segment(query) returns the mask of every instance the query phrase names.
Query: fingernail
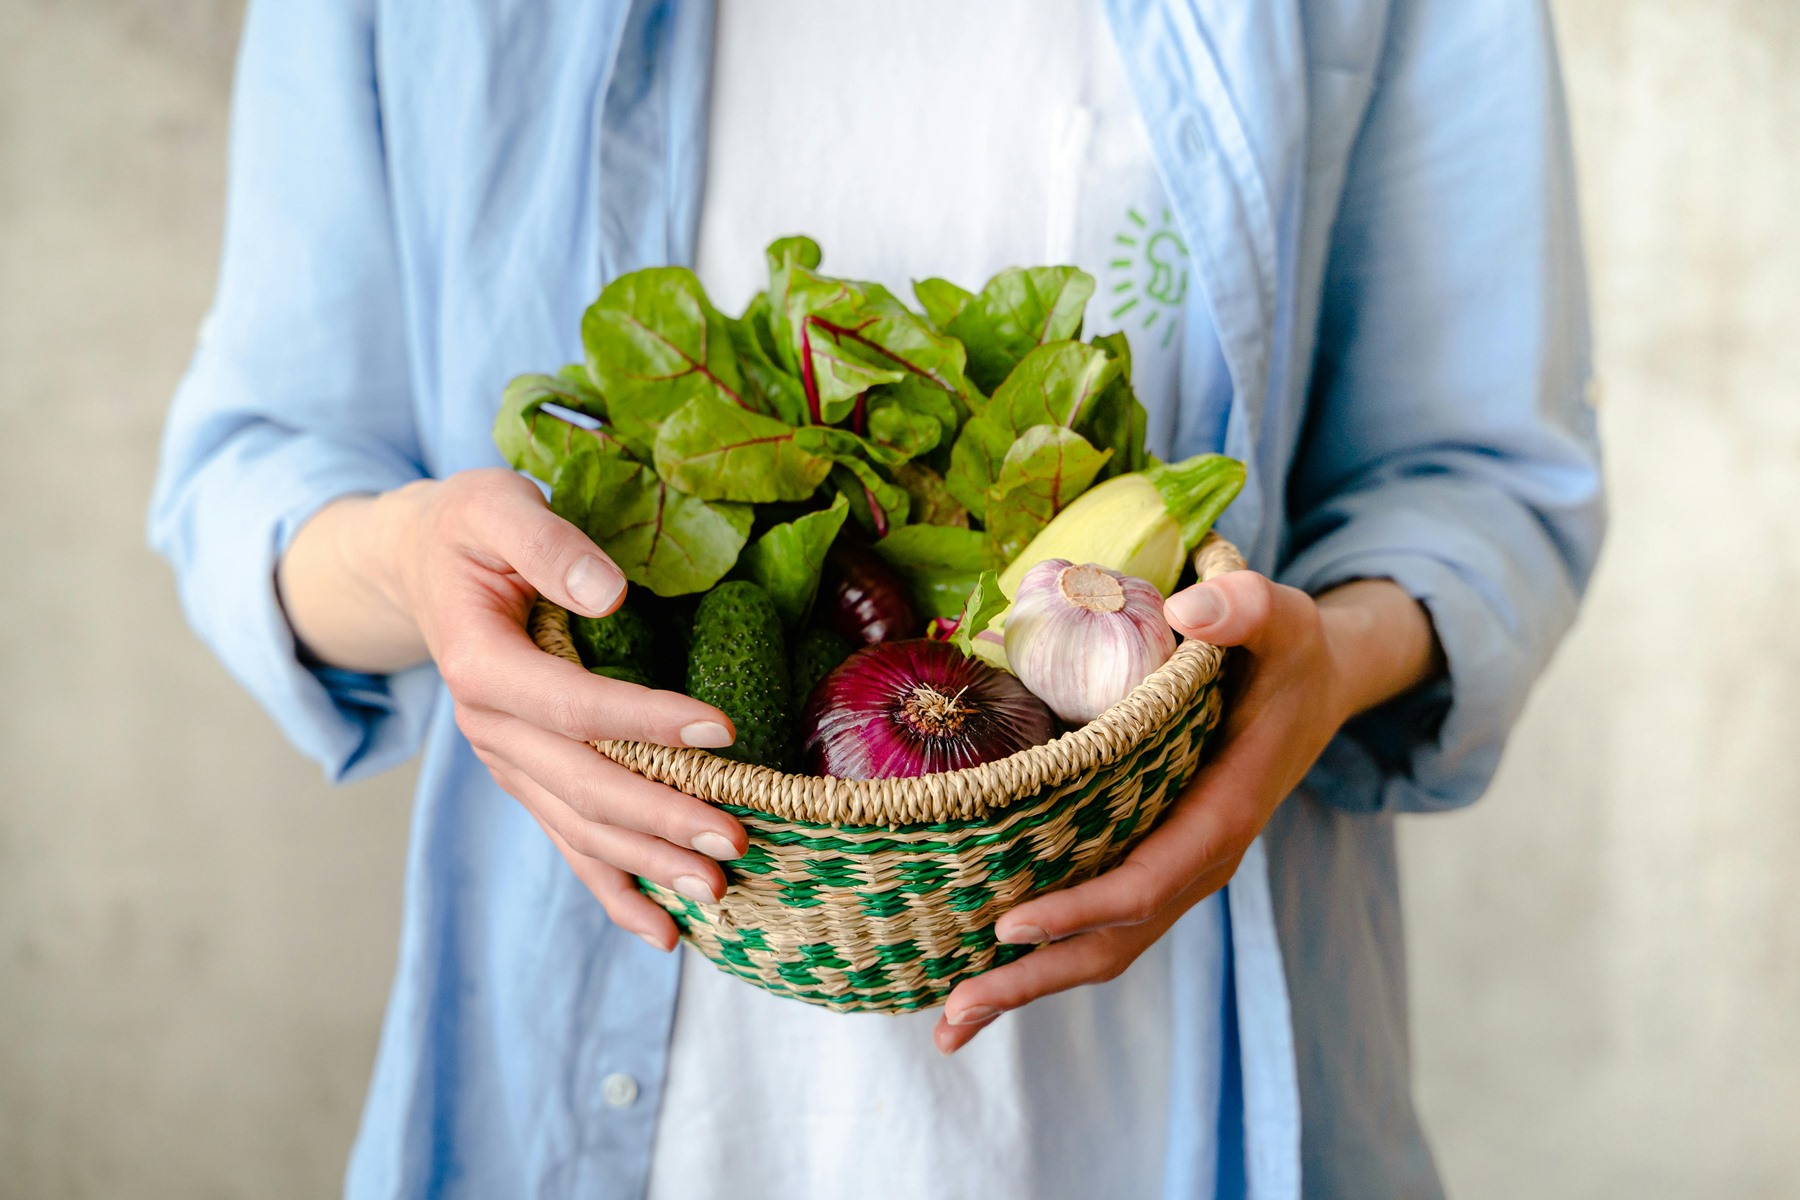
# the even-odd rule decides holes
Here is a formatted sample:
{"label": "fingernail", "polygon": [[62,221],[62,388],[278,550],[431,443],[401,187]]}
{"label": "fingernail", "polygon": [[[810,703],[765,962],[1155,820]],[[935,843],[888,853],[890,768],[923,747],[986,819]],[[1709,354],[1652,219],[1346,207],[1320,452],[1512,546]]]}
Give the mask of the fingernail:
{"label": "fingernail", "polygon": [[636,934],[643,941],[657,951],[665,953],[671,948],[658,939],[647,933],[640,933]]}
{"label": "fingernail", "polygon": [[571,568],[564,582],[572,601],[592,613],[604,612],[611,606],[625,586],[625,581],[619,573],[594,556],[583,556]]}
{"label": "fingernail", "polygon": [[1010,944],[1042,944],[1049,940],[1046,931],[1034,925],[1022,924],[1011,926],[1006,932],[998,932],[999,941]]}
{"label": "fingernail", "polygon": [[729,861],[739,857],[739,853],[728,838],[715,832],[707,831],[695,836],[692,845],[694,850],[718,861]]}
{"label": "fingernail", "polygon": [[684,745],[697,748],[716,749],[730,746],[735,739],[730,730],[720,723],[712,721],[699,721],[683,726],[679,734]]}
{"label": "fingernail", "polygon": [[946,1018],[949,1024],[956,1026],[975,1024],[985,1021],[997,1015],[997,1010],[988,1006],[975,1006],[963,1010],[955,1015],[946,1014]]}
{"label": "fingernail", "polygon": [[717,902],[718,898],[710,883],[700,877],[689,875],[675,877],[673,882],[675,890],[683,896],[696,902],[713,903]]}
{"label": "fingernail", "polygon": [[1223,618],[1226,613],[1226,603],[1212,588],[1196,586],[1177,593],[1168,599],[1165,606],[1167,614],[1175,624],[1190,628],[1207,626]]}

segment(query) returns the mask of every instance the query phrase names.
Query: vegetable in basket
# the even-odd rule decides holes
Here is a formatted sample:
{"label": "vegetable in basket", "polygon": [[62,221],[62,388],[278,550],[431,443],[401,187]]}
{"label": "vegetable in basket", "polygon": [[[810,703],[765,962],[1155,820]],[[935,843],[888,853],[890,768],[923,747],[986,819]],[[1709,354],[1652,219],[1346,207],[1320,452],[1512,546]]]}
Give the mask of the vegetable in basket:
{"label": "vegetable in basket", "polygon": [[[1118,476],[1086,491],[1052,520],[998,576],[1000,590],[1015,597],[1028,571],[1050,558],[1091,564],[1147,581],[1164,598],[1173,592],[1190,555],[1218,517],[1241,490],[1246,474],[1242,463],[1222,455],[1203,454],[1172,464],[1157,464],[1144,471]],[[969,641],[968,648],[996,666],[1011,668],[1001,642],[1011,612],[1001,612],[987,624],[985,636]]]}
{"label": "vegetable in basket", "polygon": [[730,717],[738,733],[734,744],[717,752],[726,758],[784,770],[790,765],[793,745],[793,718],[790,669],[780,621],[771,598],[759,585],[748,581],[732,581],[716,587],[702,600],[695,615],[686,682],[688,695],[713,705]]}
{"label": "vegetable in basket", "polygon": [[903,581],[883,559],[870,549],[847,541],[839,541],[827,556],[823,621],[833,631],[856,646],[915,636],[920,625]]}
{"label": "vegetable in basket", "polygon": [[1189,555],[1244,485],[1244,464],[1219,454],[1203,454],[1172,464],[1159,464],[1141,472],[1122,475],[1091,488],[1058,514],[999,575],[1002,590],[1015,597],[1027,572],[1046,559],[1088,562],[1148,581],[1164,598],[1173,592]]}
{"label": "vegetable in basket", "polygon": [[1008,664],[1021,681],[1063,720],[1078,725],[1092,720],[1121,700],[1173,654],[1177,643],[1162,611],[1163,597],[1151,583],[1092,564],[1073,564],[1063,559],[1046,559],[1025,574],[1007,619],[1004,646]]}
{"label": "vegetable in basket", "polygon": [[585,666],[593,673],[645,686],[652,685],[655,666],[655,634],[648,620],[633,604],[627,602],[607,617],[594,618],[573,614],[570,623],[571,638]]}
{"label": "vegetable in basket", "polygon": [[967,656],[943,642],[912,639],[874,644],[855,652],[815,689],[803,718],[803,760],[813,773],[849,779],[915,776],[972,767],[1048,741],[1055,734],[1055,720],[1048,708],[1015,677]]}
{"label": "vegetable in basket", "polygon": [[[1242,485],[1242,467],[1217,455],[1158,465],[1145,452],[1146,415],[1131,386],[1131,353],[1123,333],[1082,340],[1082,320],[1094,281],[1074,267],[1008,268],[973,294],[939,279],[916,286],[917,310],[877,284],[822,275],[817,244],[790,236],[767,247],[768,285],[737,318],[718,312],[691,270],[660,266],[615,277],[582,317],[583,360],[550,375],[523,375],[507,386],[494,437],[510,463],[549,484],[552,509],[588,534],[619,566],[654,631],[650,646],[623,653],[612,646],[635,618],[573,626],[593,670],[684,689],[726,711],[739,729],[730,757],[788,770],[796,755],[795,712],[829,686],[813,686],[849,648],[917,638],[929,620],[949,641],[918,653],[933,661],[975,652],[1005,667],[1000,623],[1030,564],[1056,557],[1140,576],[1167,594],[1206,527]],[[969,764],[990,758],[988,744],[954,744],[982,724],[967,703],[1018,686],[968,667],[971,691],[897,709],[933,739],[920,761]],[[1036,679],[1068,713],[1085,713],[1131,671],[1068,696],[1051,672]]]}

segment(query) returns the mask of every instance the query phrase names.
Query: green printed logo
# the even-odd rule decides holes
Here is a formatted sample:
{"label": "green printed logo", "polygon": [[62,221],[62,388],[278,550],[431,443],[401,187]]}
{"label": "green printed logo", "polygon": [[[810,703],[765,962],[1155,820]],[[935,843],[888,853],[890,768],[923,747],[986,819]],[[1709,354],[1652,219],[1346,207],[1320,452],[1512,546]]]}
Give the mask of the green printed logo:
{"label": "green printed logo", "polygon": [[1174,226],[1169,209],[1162,210],[1160,221],[1154,226],[1133,207],[1126,211],[1130,225],[1114,237],[1118,255],[1109,262],[1114,303],[1110,316],[1122,322],[1135,310],[1140,312],[1142,330],[1149,332],[1162,323],[1160,346],[1167,347],[1173,338],[1188,286],[1188,249]]}

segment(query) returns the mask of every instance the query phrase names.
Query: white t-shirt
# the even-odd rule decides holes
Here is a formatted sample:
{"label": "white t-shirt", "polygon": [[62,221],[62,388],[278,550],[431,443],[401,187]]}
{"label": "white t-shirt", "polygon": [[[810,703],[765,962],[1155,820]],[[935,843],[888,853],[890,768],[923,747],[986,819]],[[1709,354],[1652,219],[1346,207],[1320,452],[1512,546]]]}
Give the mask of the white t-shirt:
{"label": "white t-shirt", "polygon": [[[1139,394],[1149,411],[1152,446],[1164,443],[1173,412],[1186,261],[1139,116],[1097,0],[795,0],[757,5],[738,0],[719,6],[707,175],[697,270],[718,307],[736,313],[767,280],[762,248],[777,235],[808,233],[824,248],[824,272],[879,282],[910,302],[912,280],[938,274],[973,290],[1006,265],[1078,264],[1097,279],[1085,333],[1128,332]],[[1152,1197],[1160,1193],[1169,1083],[1170,965],[1166,941],[1153,947],[1117,980],[1048,997],[999,1019],[956,1056],[940,1057],[930,1036],[939,1014],[840,1014],[773,996],[725,974],[687,948],[648,1192],[653,1200],[724,1200],[728,1197],[1031,1200]],[[1181,1013],[1205,1038],[1223,1036],[1220,1013]],[[1224,954],[1220,920],[1202,919],[1217,943]]]}

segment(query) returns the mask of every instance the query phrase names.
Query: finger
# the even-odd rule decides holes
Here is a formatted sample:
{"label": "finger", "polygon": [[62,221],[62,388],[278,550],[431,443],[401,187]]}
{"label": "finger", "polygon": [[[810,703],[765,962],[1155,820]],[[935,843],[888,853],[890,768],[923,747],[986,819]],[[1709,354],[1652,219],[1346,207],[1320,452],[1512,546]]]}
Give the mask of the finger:
{"label": "finger", "polygon": [[576,855],[608,864],[629,874],[646,878],[697,902],[714,903],[723,894],[726,884],[722,869],[715,861],[636,831],[585,821],[526,774],[501,762],[496,773],[506,790],[518,799]]}
{"label": "finger", "polygon": [[504,718],[499,726],[484,736],[489,747],[587,821],[635,830],[720,861],[742,856],[748,841],[741,824],[732,816],[705,802],[645,778],[609,760],[590,747],[515,718]]}
{"label": "finger", "polygon": [[1048,995],[1087,984],[1105,982],[1119,976],[1161,932],[1137,928],[1090,932],[1042,947],[1006,965],[962,982],[949,994],[939,1027],[950,1040],[951,1031],[972,1025],[985,1025],[1000,1015]]}
{"label": "finger", "polygon": [[462,703],[523,718],[531,724],[578,741],[613,739],[714,749],[729,745],[736,739],[730,719],[713,706],[675,692],[661,691],[590,673],[578,665],[543,651],[503,612],[477,609],[470,612],[461,637],[438,653],[438,668],[452,694]]}
{"label": "finger", "polygon": [[1112,870],[1074,887],[1042,896],[1009,912],[996,927],[996,938],[1009,944],[1034,944],[1059,941],[1089,931],[1122,927],[1167,926],[1173,919],[1230,882],[1242,857],[1241,852],[1181,877],[1174,887],[1150,877],[1150,868],[1136,868],[1129,859]]}
{"label": "finger", "polygon": [[549,510],[537,488],[514,475],[517,485],[495,480],[469,505],[465,517],[473,548],[498,558],[503,566],[515,571],[540,594],[576,612],[596,618],[615,610],[625,594],[626,579],[614,562],[578,528]]}
{"label": "finger", "polygon": [[1165,618],[1177,632],[1220,646],[1242,646],[1259,653],[1286,616],[1299,615],[1300,607],[1312,604],[1299,590],[1273,583],[1267,577],[1250,571],[1235,571],[1179,591],[1165,602]]}
{"label": "finger", "polygon": [[990,1019],[957,1025],[951,1025],[941,1017],[933,1031],[934,1044],[941,1054],[948,1056],[960,1049],[971,1041],[982,1031],[998,1019],[998,1014]]}
{"label": "finger", "polygon": [[678,939],[678,929],[669,914],[642,893],[631,876],[615,867],[578,854],[551,828],[533,815],[575,874],[597,899],[615,924],[635,934],[654,948],[666,952],[673,949]]}

